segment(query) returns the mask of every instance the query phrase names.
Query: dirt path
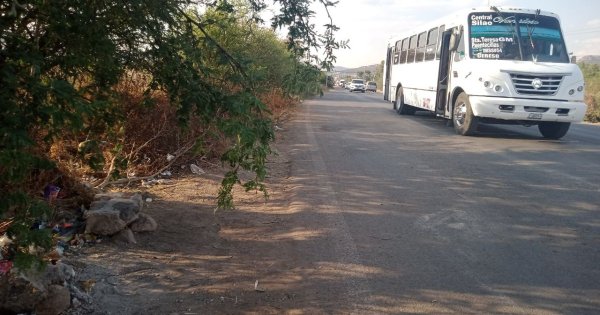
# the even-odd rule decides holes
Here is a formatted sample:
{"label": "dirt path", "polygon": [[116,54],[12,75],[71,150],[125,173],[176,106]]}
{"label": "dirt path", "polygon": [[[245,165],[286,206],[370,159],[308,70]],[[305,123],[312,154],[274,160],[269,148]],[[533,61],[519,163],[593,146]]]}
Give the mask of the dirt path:
{"label": "dirt path", "polygon": [[313,307],[316,294],[323,295],[304,283],[309,264],[298,250],[296,241],[307,237],[305,229],[296,227],[291,215],[289,182],[290,164],[286,139],[287,130],[278,133],[277,149],[280,154],[271,158],[268,184],[270,199],[266,204],[261,194],[247,193],[239,189],[235,193],[237,210],[214,212],[215,197],[218,191],[221,169],[208,170],[207,175],[179,178],[171,185],[154,186],[144,191],[153,201],[147,204],[146,212],[156,219],[160,227],[156,232],[136,235],[137,244],[128,244],[112,241],[85,248],[68,256],[66,260],[76,268],[81,286],[93,297],[93,304],[72,309],[69,314],[225,314],[248,313],[265,314],[296,313],[318,313],[322,311]]}

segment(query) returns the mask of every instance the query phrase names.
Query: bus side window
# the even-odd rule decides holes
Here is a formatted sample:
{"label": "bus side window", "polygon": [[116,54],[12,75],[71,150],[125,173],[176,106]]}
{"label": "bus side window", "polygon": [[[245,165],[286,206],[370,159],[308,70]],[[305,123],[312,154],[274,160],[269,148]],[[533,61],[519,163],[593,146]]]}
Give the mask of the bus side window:
{"label": "bus side window", "polygon": [[393,60],[393,64],[398,64],[399,62],[400,45],[400,41],[397,41],[394,48]]}
{"label": "bus side window", "polygon": [[427,37],[427,32],[423,32],[418,35],[418,46],[415,63],[416,62],[422,62],[424,59],[426,49]]}
{"label": "bus side window", "polygon": [[430,30],[429,29],[425,56],[425,60],[431,60],[435,59],[436,53],[436,49],[438,34],[438,28],[434,28]]}
{"label": "bus side window", "polygon": [[464,59],[465,57],[465,47],[464,34],[462,31],[458,31],[460,38],[459,42],[458,47],[454,55],[454,61],[457,62],[458,62]]}
{"label": "bus side window", "polygon": [[442,25],[439,27],[437,43],[436,55],[436,59],[439,60],[440,58],[440,51],[441,41],[443,36],[442,35],[445,30],[445,25]]}
{"label": "bus side window", "polygon": [[407,58],[407,63],[413,63],[415,59],[417,43],[417,35],[414,35],[410,37],[410,41],[409,46]]}
{"label": "bus side window", "polygon": [[402,43],[400,57],[400,63],[404,64],[406,61],[408,52],[409,40],[410,39],[406,38],[402,40]]}

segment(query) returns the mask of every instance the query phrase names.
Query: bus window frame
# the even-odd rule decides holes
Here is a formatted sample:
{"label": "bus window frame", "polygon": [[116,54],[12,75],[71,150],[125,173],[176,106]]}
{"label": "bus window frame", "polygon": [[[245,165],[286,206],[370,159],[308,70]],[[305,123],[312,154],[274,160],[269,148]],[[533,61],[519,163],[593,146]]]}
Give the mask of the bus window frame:
{"label": "bus window frame", "polygon": [[436,54],[436,60],[440,60],[440,56],[441,50],[440,52],[441,46],[441,41],[443,36],[440,36],[444,33],[445,29],[445,24],[443,24],[439,26],[437,45]]}
{"label": "bus window frame", "polygon": [[401,64],[405,64],[407,61],[408,50],[408,46],[409,38],[407,37],[402,40],[402,44],[400,54],[400,62]]}
{"label": "bus window frame", "polygon": [[[436,57],[436,51],[439,34],[439,27],[431,28],[428,32],[427,39],[427,43],[425,52],[425,56],[424,60],[427,61],[434,60]],[[435,38],[432,38],[432,34],[435,35]]]}
{"label": "bus window frame", "polygon": [[419,33],[417,39],[417,49],[416,51],[415,62],[420,62],[424,61],[425,54],[427,43],[427,31],[426,31]]}
{"label": "bus window frame", "polygon": [[397,41],[394,46],[393,51],[393,64],[398,64],[399,62],[399,57],[400,53],[398,49],[398,43],[401,41]]}
{"label": "bus window frame", "polygon": [[[415,62],[417,41],[417,34],[410,36],[409,46],[408,50],[407,59],[407,63],[413,63]],[[412,57],[411,59],[411,55],[412,53]]]}

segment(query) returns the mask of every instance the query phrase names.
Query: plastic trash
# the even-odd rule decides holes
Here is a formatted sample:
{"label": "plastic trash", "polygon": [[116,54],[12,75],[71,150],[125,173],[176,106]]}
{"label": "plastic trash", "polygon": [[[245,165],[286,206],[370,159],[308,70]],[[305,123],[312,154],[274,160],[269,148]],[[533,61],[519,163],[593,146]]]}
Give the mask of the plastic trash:
{"label": "plastic trash", "polygon": [[174,155],[168,154],[167,153],[167,157],[166,157],[168,162],[172,161],[175,157]]}
{"label": "plastic trash", "polygon": [[52,184],[50,184],[46,186],[44,190],[44,197],[49,203],[53,203],[58,197],[58,195],[60,191],[60,187],[57,186]]}
{"label": "plastic trash", "polygon": [[11,269],[13,264],[12,261],[7,260],[3,260],[1,261],[0,262],[0,275],[3,275],[8,273]]}
{"label": "plastic trash", "polygon": [[205,173],[205,171],[203,170],[198,166],[194,164],[190,164],[190,168],[193,174],[201,175]]}

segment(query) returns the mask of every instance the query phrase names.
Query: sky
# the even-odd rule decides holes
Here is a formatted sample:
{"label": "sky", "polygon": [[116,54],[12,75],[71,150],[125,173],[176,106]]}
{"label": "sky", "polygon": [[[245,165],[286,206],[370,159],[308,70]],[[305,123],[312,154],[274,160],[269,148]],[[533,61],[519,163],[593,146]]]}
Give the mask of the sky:
{"label": "sky", "polygon": [[[336,53],[337,59],[335,66],[351,68],[380,63],[385,57],[385,52],[389,37],[412,27],[416,27],[427,22],[441,18],[455,11],[491,5],[538,9],[559,14],[568,50],[578,57],[586,55],[600,55],[600,1],[585,0],[452,0],[340,0],[338,4],[329,10],[335,23],[340,29],[335,36],[339,39],[349,39],[350,49],[341,50]],[[318,13],[314,20],[317,28],[328,21],[321,6],[314,3],[314,10]]]}

